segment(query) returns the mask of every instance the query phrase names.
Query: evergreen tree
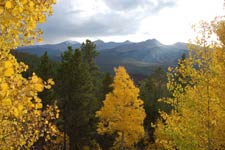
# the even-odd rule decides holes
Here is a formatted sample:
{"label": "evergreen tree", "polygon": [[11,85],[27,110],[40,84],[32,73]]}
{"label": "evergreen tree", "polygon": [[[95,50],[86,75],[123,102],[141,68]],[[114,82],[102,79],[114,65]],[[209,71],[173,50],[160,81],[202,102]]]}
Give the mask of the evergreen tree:
{"label": "evergreen tree", "polygon": [[22,62],[28,65],[30,67],[26,70],[27,71],[22,73],[23,77],[28,78],[32,75],[33,72],[36,72],[38,65],[40,61],[40,57],[39,57],[35,55],[20,51],[16,50],[11,50],[12,55],[14,55],[18,62]]}
{"label": "evergreen tree", "polygon": [[[47,51],[40,57],[40,61],[35,72],[36,72],[36,74],[42,78],[42,79],[47,80],[50,78],[55,78],[55,67],[52,61],[49,59]],[[52,104],[54,103],[55,99],[55,93],[53,88],[51,89],[46,89],[41,93],[38,94],[39,96],[43,101],[43,107],[44,109],[47,105]]]}
{"label": "evergreen tree", "polygon": [[99,73],[99,69],[96,64],[95,61],[96,56],[98,56],[98,52],[97,52],[95,43],[91,42],[90,40],[86,40],[86,41],[84,44],[83,42],[81,46],[82,56],[83,62],[87,63],[89,67],[90,71],[92,75],[96,75],[96,73]]}
{"label": "evergreen tree", "polygon": [[[55,78],[55,70],[54,72],[55,67],[53,62],[49,59],[47,51],[40,57],[39,63],[37,65],[36,70],[34,70],[36,74],[46,81],[51,78]],[[43,110],[47,108],[49,104],[50,105],[53,105],[56,100],[56,94],[54,88],[50,88],[52,89],[44,89],[43,92],[39,93],[38,94],[38,95],[42,100],[43,107],[42,108]],[[44,131],[43,137],[40,137],[39,139],[34,145],[35,148],[39,148],[39,149],[43,148],[47,144],[45,140],[47,134]]]}
{"label": "evergreen tree", "polygon": [[61,109],[64,121],[64,132],[68,134],[70,141],[70,150],[78,149],[82,149],[82,145],[88,144],[93,135],[92,131],[93,129],[93,125],[94,113],[96,110],[96,104],[95,97],[93,93],[94,87],[91,80],[91,76],[89,72],[87,64],[82,63],[82,52],[78,49],[74,50],[70,46],[67,51],[62,55],[62,60],[61,65],[59,71],[59,84],[58,82],[60,101],[61,105]]}
{"label": "evergreen tree", "polygon": [[[101,106],[103,105],[103,101],[106,97],[107,94],[111,92],[112,92],[113,88],[112,86],[113,80],[113,79],[112,75],[108,72],[106,74],[105,72],[103,79],[102,78],[101,94],[102,95],[101,98]],[[114,135],[97,135],[97,140],[99,144],[100,144],[102,149],[105,150],[103,149],[108,150],[111,146],[112,148],[113,142],[116,136]]]}
{"label": "evergreen tree", "polygon": [[37,67],[36,73],[45,80],[49,79],[50,77],[52,78],[54,74],[54,66],[53,62],[49,59],[47,51],[45,51],[45,53],[40,57],[40,61]]}
{"label": "evergreen tree", "polygon": [[[98,66],[96,64],[95,59],[98,55],[99,53],[97,52],[95,43],[91,42],[90,40],[86,40],[86,42],[81,44],[82,59],[83,63],[87,64],[89,72],[91,76],[91,80],[94,86],[95,95],[96,99],[100,100],[102,96],[101,91],[101,73]],[[99,100],[99,108],[101,103]]]}
{"label": "evergreen tree", "polygon": [[104,76],[104,77],[102,81],[102,93],[104,98],[102,99],[105,99],[106,94],[109,94],[107,93],[112,92],[113,88],[112,86],[113,80],[113,78],[109,72],[107,72]]}
{"label": "evergreen tree", "polygon": [[144,106],[146,113],[145,123],[145,127],[148,133],[150,142],[154,142],[154,136],[153,138],[154,128],[150,126],[151,123],[155,123],[157,119],[158,119],[160,115],[159,116],[158,110],[162,110],[167,112],[171,109],[170,105],[166,104],[167,103],[158,102],[159,97],[160,98],[169,96],[169,91],[167,90],[166,83],[167,83],[166,74],[162,69],[161,67],[160,67],[156,69],[153,74],[148,77],[141,82],[140,91],[140,97],[144,102]]}

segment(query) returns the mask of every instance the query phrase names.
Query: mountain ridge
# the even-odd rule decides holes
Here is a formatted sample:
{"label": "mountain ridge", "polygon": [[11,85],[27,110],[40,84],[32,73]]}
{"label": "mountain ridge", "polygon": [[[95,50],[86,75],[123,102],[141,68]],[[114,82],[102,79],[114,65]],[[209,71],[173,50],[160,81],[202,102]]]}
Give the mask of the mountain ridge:
{"label": "mountain ridge", "polygon": [[[187,45],[186,43],[178,42],[174,44],[170,45],[165,45],[160,42],[156,39],[148,39],[148,40],[137,42],[126,41],[122,42],[106,42],[99,40],[94,41],[96,48],[100,53],[98,57],[96,58],[96,62],[100,67],[103,71],[112,72],[114,67],[121,65],[126,67],[129,72],[133,73],[146,74],[150,74],[156,67],[161,67],[165,69],[169,66],[176,66],[179,58],[181,58],[181,55],[184,53],[188,55]],[[68,45],[73,47],[73,49],[80,48],[81,43],[74,41],[66,41],[56,44],[35,45],[26,47],[21,47],[17,49],[20,51],[30,53],[39,56],[43,55],[46,50],[50,58],[59,61],[62,53],[67,50]]]}

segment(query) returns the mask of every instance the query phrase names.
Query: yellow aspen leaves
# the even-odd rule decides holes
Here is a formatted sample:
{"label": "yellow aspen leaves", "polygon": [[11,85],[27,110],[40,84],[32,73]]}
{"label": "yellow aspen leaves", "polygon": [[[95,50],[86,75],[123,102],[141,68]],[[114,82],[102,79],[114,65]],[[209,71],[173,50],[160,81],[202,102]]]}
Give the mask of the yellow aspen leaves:
{"label": "yellow aspen leaves", "polygon": [[21,111],[23,110],[24,106],[20,104],[18,106],[18,110]]}
{"label": "yellow aspen leaves", "polygon": [[0,16],[4,11],[4,9],[1,5],[0,8]]}
{"label": "yellow aspen leaves", "polygon": [[[103,107],[98,111],[97,110],[96,115],[100,121],[98,124],[97,132],[100,134],[111,134],[116,133],[117,135],[116,141],[114,143],[114,149],[127,149],[132,150],[137,142],[144,137],[144,131],[143,122],[146,115],[143,106],[143,101],[138,98],[139,94],[139,90],[134,84],[127,73],[124,67],[118,67],[115,71],[115,75],[113,85],[113,92],[107,94],[105,99],[103,103],[104,103]],[[123,147],[121,148],[121,144]]]}
{"label": "yellow aspen leaves", "polygon": [[31,79],[34,83],[36,83],[40,80],[35,74],[34,72],[33,75]]}
{"label": "yellow aspen leaves", "polygon": [[5,68],[9,68],[12,67],[12,63],[10,61],[6,61],[4,64]]}
{"label": "yellow aspen leaves", "polygon": [[14,109],[13,113],[15,117],[18,117],[19,116],[19,112],[17,108],[14,108]]}
{"label": "yellow aspen leaves", "polygon": [[7,91],[8,90],[8,86],[7,83],[1,83],[1,86],[0,84],[1,88],[2,91]]}
{"label": "yellow aspen leaves", "polygon": [[6,68],[4,72],[4,74],[6,77],[10,77],[14,72],[13,68]]}
{"label": "yellow aspen leaves", "polygon": [[[190,51],[189,58],[186,58],[184,62],[177,67],[169,70],[168,77],[168,87],[174,96],[171,98],[165,98],[160,100],[167,103],[169,103],[174,109],[169,115],[164,112],[160,112],[162,119],[157,122],[155,130],[156,143],[166,149],[196,150],[215,149],[225,149],[225,108],[225,96],[224,92],[225,88],[225,48],[223,39],[224,39],[225,28],[224,24],[225,22],[224,18],[218,18],[210,23],[202,22],[201,23],[198,29],[200,35],[198,36],[195,44],[190,44]],[[214,41],[214,36],[216,36],[222,41]]]}
{"label": "yellow aspen leaves", "polygon": [[6,9],[8,9],[12,8],[12,2],[10,1],[6,1],[5,6]]}
{"label": "yellow aspen leaves", "polygon": [[29,1],[27,0],[21,0],[22,5],[23,4],[25,4]]}
{"label": "yellow aspen leaves", "polygon": [[42,108],[42,104],[40,103],[38,103],[35,105],[36,109],[41,109]]}
{"label": "yellow aspen leaves", "polygon": [[35,84],[35,89],[39,92],[43,91],[44,87],[44,85],[42,84]]}
{"label": "yellow aspen leaves", "polygon": [[4,98],[2,104],[6,106],[11,106],[12,104],[12,103],[11,99],[7,98],[5,100]]}
{"label": "yellow aspen leaves", "polygon": [[39,22],[42,23],[46,21],[46,17],[44,15],[40,15],[39,18]]}
{"label": "yellow aspen leaves", "polygon": [[55,84],[52,78],[51,78],[47,80],[47,83],[51,85],[54,85]]}
{"label": "yellow aspen leaves", "polygon": [[[20,149],[23,147],[29,149],[42,133],[42,129],[48,130],[48,133],[55,134],[56,130],[54,131],[50,128],[51,124],[45,125],[46,120],[54,120],[59,114],[58,108],[54,106],[50,106],[47,110],[42,111],[42,100],[36,96],[39,94],[37,93],[43,91],[44,87],[48,85],[48,83],[45,84],[42,80],[34,74],[28,79],[23,78],[21,74],[25,69],[27,67],[21,63],[17,63],[15,57],[10,54],[6,52],[2,52],[0,56],[0,104],[1,108],[0,112],[0,116],[5,116],[5,118],[11,118],[8,120],[6,119],[0,120],[0,137],[3,137],[7,135],[7,137],[4,141],[0,139],[0,149],[10,149],[11,146],[14,149]],[[36,130],[40,132],[33,133],[33,130]],[[50,79],[51,84],[54,82]],[[44,119],[42,114],[46,114],[45,115]],[[27,128],[26,130],[24,127],[25,125]]]}
{"label": "yellow aspen leaves", "polygon": [[34,3],[31,1],[29,1],[29,5],[31,9],[32,8],[34,7]]}
{"label": "yellow aspen leaves", "polygon": [[47,135],[56,135],[59,131],[52,125],[51,121],[55,119],[59,116],[59,111],[57,105],[49,106],[44,110],[42,108],[42,100],[38,97],[38,93],[43,91],[43,89],[47,86],[51,87],[55,82],[51,79],[47,83],[45,82],[34,74],[29,78],[27,79],[22,76],[22,72],[26,71],[28,67],[23,63],[18,63],[15,57],[10,54],[10,50],[18,47],[19,46],[31,44],[36,40],[40,38],[41,31],[36,28],[37,24],[45,21],[46,15],[50,15],[52,12],[52,8],[53,0],[46,0],[42,1],[36,0],[4,0],[0,2],[0,30],[1,34],[0,39],[0,108],[0,116],[5,116],[0,118],[0,150],[17,149],[30,149],[33,145],[43,133],[45,130]]}
{"label": "yellow aspen leaves", "polygon": [[1,51],[4,50],[9,51],[10,49],[14,49],[19,46],[28,45],[33,43],[39,39],[40,39],[40,31],[39,33],[37,28],[36,30],[37,24],[44,23],[46,20],[46,16],[52,14],[53,10],[52,9],[52,4],[56,3],[55,2],[54,0],[47,0],[43,1],[35,0],[3,0],[5,1],[1,2],[0,9],[0,24],[1,24],[0,28],[1,34],[0,41],[0,45]]}

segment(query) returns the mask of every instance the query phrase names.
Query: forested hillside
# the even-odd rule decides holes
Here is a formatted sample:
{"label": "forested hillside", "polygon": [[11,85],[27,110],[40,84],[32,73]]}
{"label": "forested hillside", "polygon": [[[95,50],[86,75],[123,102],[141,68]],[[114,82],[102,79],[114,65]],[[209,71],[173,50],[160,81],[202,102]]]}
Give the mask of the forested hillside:
{"label": "forested hillside", "polygon": [[[225,150],[225,101],[224,97],[225,83],[225,17],[217,17],[211,22],[202,21],[194,26],[197,37],[188,44],[188,53],[185,44],[177,43],[171,46],[164,45],[154,39],[138,43],[133,43],[129,41],[119,43],[111,42],[106,44],[102,41],[85,40],[82,44],[75,42],[71,42],[77,46],[69,45],[67,40],[62,47],[59,47],[60,54],[57,60],[52,59],[49,44],[43,49],[39,46],[30,46],[36,42],[41,41],[42,30],[37,28],[38,24],[44,23],[49,16],[53,15],[53,4],[57,4],[55,0],[2,0],[0,4],[0,108],[0,150],[7,150],[141,150]],[[132,70],[133,65],[137,65],[139,61],[149,64],[158,64],[151,68],[140,67],[137,69],[151,69],[151,71]],[[36,49],[35,53],[41,51],[41,55],[34,55],[16,50],[19,47],[25,46]],[[98,62],[112,65],[113,73],[102,71]],[[102,48],[101,52],[97,50],[98,46]],[[121,61],[126,62],[124,67]],[[137,51],[141,46],[142,50]],[[66,44],[67,48],[63,49]]]}
{"label": "forested hillside", "polygon": [[[101,71],[113,73],[113,68],[120,66],[125,66],[129,73],[136,74],[150,75],[153,71],[159,67],[161,67],[166,71],[169,66],[176,66],[180,57],[184,54],[188,55],[187,44],[185,43],[178,43],[171,45],[165,45],[161,43],[155,39],[152,39],[141,42],[136,42],[138,43],[128,41],[122,42],[106,42],[99,40],[93,42],[96,46],[96,50],[100,53],[95,59],[97,64],[100,68]],[[25,52],[30,54],[34,54],[38,56],[42,55],[47,51],[50,58],[56,61],[60,61],[62,53],[67,50],[68,45],[74,48],[80,48],[81,44],[75,41],[66,41],[58,44],[27,46],[18,48],[18,51]]]}

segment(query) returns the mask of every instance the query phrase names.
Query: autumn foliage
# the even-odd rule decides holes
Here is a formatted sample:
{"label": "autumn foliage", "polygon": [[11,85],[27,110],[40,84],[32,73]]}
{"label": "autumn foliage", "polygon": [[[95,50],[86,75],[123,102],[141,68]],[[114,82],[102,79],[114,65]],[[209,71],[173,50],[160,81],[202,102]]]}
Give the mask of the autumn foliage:
{"label": "autumn foliage", "polygon": [[21,73],[25,71],[28,67],[23,63],[18,63],[14,56],[10,55],[10,50],[18,47],[18,46],[30,44],[39,39],[40,30],[36,30],[36,25],[39,23],[45,22],[46,15],[51,14],[53,10],[51,6],[54,2],[54,0],[47,0],[44,2],[41,0],[1,0],[0,5],[0,76],[0,149],[4,150],[13,149],[29,149],[38,139],[41,136],[46,132],[49,138],[49,133],[56,134],[58,129],[50,122],[59,116],[57,106],[47,106],[46,110],[42,111],[42,100],[38,97],[38,93],[43,91],[45,88],[49,89],[54,83],[51,78],[46,82],[34,74],[28,79],[24,78]]}
{"label": "autumn foliage", "polygon": [[[164,112],[161,112],[162,119],[157,122],[155,135],[157,143],[167,149],[197,150],[214,149],[225,149],[225,130],[224,126],[225,122],[225,108],[224,110],[225,103],[224,99],[225,81],[225,62],[224,39],[225,25],[224,18],[217,18],[216,20],[210,23],[205,22],[201,22],[199,28],[197,28],[198,36],[195,44],[190,44],[190,48],[189,58],[185,59],[177,68],[169,68],[168,79],[169,79],[168,88],[173,94],[173,98],[166,98],[160,100],[172,105],[174,109],[169,115]],[[218,40],[213,40],[216,35]]]}
{"label": "autumn foliage", "polygon": [[[102,90],[104,94],[100,93],[100,89],[93,87],[100,84],[98,74],[100,74],[94,60],[97,55],[95,44],[88,40],[81,47],[81,52],[78,48],[74,53],[72,49],[64,53],[61,71],[61,93],[57,93],[61,99],[63,116],[64,130],[65,135],[57,129],[54,122],[59,116],[59,110],[56,104],[50,106],[47,102],[43,108],[43,100],[39,98],[40,94],[45,89],[50,89],[55,83],[51,78],[44,81],[33,72],[30,77],[26,78],[21,74],[28,69],[28,66],[21,62],[19,63],[10,51],[20,46],[30,45],[38,41],[42,41],[41,35],[42,33],[41,29],[37,29],[37,24],[44,23],[47,16],[53,13],[52,5],[56,3],[56,0],[1,0],[0,3],[0,150],[19,149],[35,149],[35,143],[42,142],[46,143],[40,146],[44,149],[62,149],[63,146],[72,149],[89,149],[88,144],[92,144],[93,149],[100,149],[99,144],[95,141],[96,136],[94,130],[98,118],[97,130],[98,134],[110,134],[112,138],[116,137],[112,149],[132,150],[145,135],[143,124],[146,116],[143,106],[143,102],[139,97],[139,90],[134,84],[124,67],[119,67],[115,69],[115,75],[112,86],[108,87],[111,82],[110,74],[106,79],[110,81],[103,80],[104,87]],[[143,92],[146,99],[150,102],[154,102],[154,105],[163,102],[170,109],[166,112],[153,110],[157,117],[152,124],[154,135],[150,143],[146,149],[181,150],[225,150],[225,96],[224,92],[225,88],[225,24],[224,17],[220,17],[209,23],[201,22],[199,27],[196,28],[198,35],[195,42],[189,45],[189,56],[180,61],[177,67],[168,69],[168,80],[167,87],[172,96],[160,99],[157,103],[149,99],[148,89]],[[96,112],[96,119],[93,114],[100,106],[101,101],[96,101],[97,97],[104,97],[105,99],[100,110]],[[148,83],[146,87],[152,87]],[[166,90],[166,95],[170,95]],[[110,93],[104,95],[107,91]]]}
{"label": "autumn foliage", "polygon": [[117,135],[116,139],[114,143],[114,149],[134,149],[134,145],[141,139],[144,137],[144,130],[143,123],[145,116],[145,112],[143,108],[143,101],[138,98],[139,94],[139,90],[134,84],[127,73],[124,67],[118,67],[115,71],[115,76],[113,84],[113,91],[107,94],[104,101],[104,105],[101,110],[96,112],[96,116],[98,117],[100,121],[98,125],[98,129],[97,130],[99,134],[105,134],[105,133],[109,134],[116,133]]}

